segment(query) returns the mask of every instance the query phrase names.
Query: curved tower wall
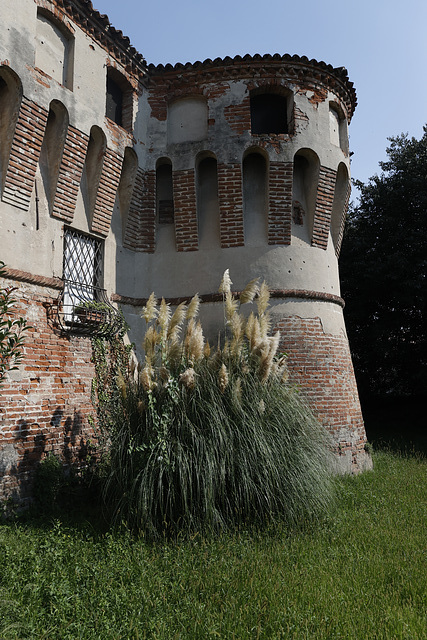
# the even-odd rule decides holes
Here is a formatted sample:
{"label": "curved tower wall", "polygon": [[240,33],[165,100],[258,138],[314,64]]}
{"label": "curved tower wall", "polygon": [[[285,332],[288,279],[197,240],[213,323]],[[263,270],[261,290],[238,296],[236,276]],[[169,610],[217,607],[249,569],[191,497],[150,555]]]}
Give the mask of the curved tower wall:
{"label": "curved tower wall", "polygon": [[[366,439],[345,328],[338,270],[338,258],[350,189],[350,169],[347,126],[356,103],[355,94],[344,69],[336,70],[322,63],[293,57],[268,56],[210,61],[183,66],[149,67],[149,88],[142,98],[140,127],[146,132],[146,144],[140,156],[144,166],[145,196],[152,204],[136,237],[125,236],[124,245],[135,251],[135,273],[142,277],[119,284],[120,291],[137,299],[144,299],[153,291],[172,302],[198,292],[204,301],[201,317],[213,336],[222,322],[222,312],[212,300],[225,269],[229,269],[235,291],[241,290],[250,279],[261,276],[272,290],[272,311],[275,327],[281,331],[281,349],[287,353],[292,380],[301,387],[322,422],[332,433],[340,469],[352,472],[371,464],[364,451]],[[252,131],[257,128],[257,95],[267,115],[259,134]],[[277,110],[282,114],[282,121],[274,123]]]}

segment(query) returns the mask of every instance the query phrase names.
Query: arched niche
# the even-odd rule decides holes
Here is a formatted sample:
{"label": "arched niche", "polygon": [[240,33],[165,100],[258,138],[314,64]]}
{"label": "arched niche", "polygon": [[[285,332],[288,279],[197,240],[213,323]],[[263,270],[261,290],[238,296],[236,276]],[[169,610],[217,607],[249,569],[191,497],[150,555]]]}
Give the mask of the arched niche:
{"label": "arched niche", "polygon": [[39,159],[39,166],[50,213],[52,213],[61,162],[63,154],[69,123],[69,118],[67,110],[61,102],[54,100],[50,105],[44,136]]}
{"label": "arched niche", "polygon": [[81,185],[86,214],[88,222],[89,228],[91,227],[101,175],[107,143],[105,133],[97,126],[92,126],[90,133]]}
{"label": "arched niche", "polygon": [[338,167],[335,185],[334,197],[332,209],[330,230],[333,243],[336,251],[339,251],[343,226],[345,219],[350,187],[348,170],[344,163],[340,163]]}
{"label": "arched niche", "polygon": [[213,154],[203,154],[198,157],[196,161],[196,179],[197,205],[199,240],[199,248],[210,248],[214,246],[220,247],[220,225],[218,191],[218,183],[217,160]]}
{"label": "arched niche", "polygon": [[122,233],[124,238],[133,189],[138,168],[138,160],[137,155],[133,149],[127,146],[125,149],[123,162],[118,191],[120,212],[122,224]]}
{"label": "arched niche", "polygon": [[2,66],[0,69],[0,184],[3,189],[7,169],[17,121],[22,97],[22,84],[18,76],[8,67]]}
{"label": "arched niche", "polygon": [[245,245],[257,245],[266,243],[268,238],[268,165],[267,158],[261,150],[256,149],[252,149],[244,155],[242,168],[243,180],[243,205],[244,223]]}
{"label": "arched niche", "polygon": [[330,141],[333,145],[341,148],[343,152],[348,153],[348,142],[347,121],[341,109],[338,104],[331,102],[329,105],[329,119]]}
{"label": "arched niche", "polygon": [[208,108],[206,99],[202,96],[188,96],[188,97],[177,99],[168,105],[167,126],[167,130],[168,144],[202,141],[207,138],[208,126]]}
{"label": "arched niche", "polygon": [[131,133],[133,128],[133,90],[132,86],[125,76],[114,67],[108,66],[106,80],[106,116],[111,120]]}
{"label": "arched niche", "polygon": [[250,96],[251,130],[251,134],[285,134],[290,133],[291,125],[291,117],[293,104],[291,92],[283,87],[275,87],[265,86],[252,90]]}
{"label": "arched niche", "polygon": [[320,161],[316,153],[310,149],[306,148],[300,150],[294,155],[293,178],[292,201],[292,235],[299,238],[307,243],[311,243],[313,228],[318,184],[320,164]]}
{"label": "arched niche", "polygon": [[161,157],[156,164],[156,251],[167,251],[175,248],[174,201],[172,163],[169,158]]}
{"label": "arched niche", "polygon": [[69,31],[67,27],[47,10],[39,7],[37,11],[36,39],[35,58],[35,66],[72,91],[73,86],[73,73],[74,39],[73,34]]}

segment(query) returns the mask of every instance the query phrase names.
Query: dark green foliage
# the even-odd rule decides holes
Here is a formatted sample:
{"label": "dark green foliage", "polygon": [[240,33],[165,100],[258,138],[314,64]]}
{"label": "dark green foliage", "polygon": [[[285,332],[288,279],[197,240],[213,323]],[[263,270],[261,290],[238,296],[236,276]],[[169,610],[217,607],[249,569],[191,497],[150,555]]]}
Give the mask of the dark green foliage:
{"label": "dark green foliage", "polygon": [[65,482],[64,470],[61,460],[55,455],[51,453],[39,463],[36,469],[33,494],[37,506],[41,511],[50,512],[57,507],[57,501],[59,493]]}
{"label": "dark green foliage", "polygon": [[380,163],[383,173],[370,179],[368,184],[357,183],[361,195],[359,204],[351,210],[340,261],[342,289],[346,304],[346,320],[359,388],[364,396],[385,394],[424,395],[427,383],[427,179],[427,127],[420,140],[402,135],[390,139],[387,162]]}
{"label": "dark green foliage", "polygon": [[[29,328],[26,320],[20,317],[13,317],[13,308],[16,302],[13,293],[17,288],[12,287],[0,288],[0,387],[2,386],[7,372],[16,369],[22,360],[22,349],[24,341],[24,334]],[[0,277],[5,276],[4,263],[0,260]]]}

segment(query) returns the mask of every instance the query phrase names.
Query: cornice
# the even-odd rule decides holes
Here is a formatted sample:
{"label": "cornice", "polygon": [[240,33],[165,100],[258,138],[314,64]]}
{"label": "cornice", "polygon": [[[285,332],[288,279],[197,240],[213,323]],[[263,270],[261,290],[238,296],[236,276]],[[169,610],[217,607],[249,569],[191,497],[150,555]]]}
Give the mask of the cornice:
{"label": "cornice", "polygon": [[151,85],[166,85],[169,91],[174,85],[195,82],[211,82],[221,80],[248,79],[255,80],[274,78],[280,78],[292,84],[299,84],[316,86],[320,84],[337,94],[345,104],[349,118],[353,115],[357,102],[356,92],[353,84],[349,79],[347,69],[343,67],[335,68],[322,61],[310,60],[304,56],[284,54],[246,55],[240,56],[211,59],[196,63],[157,65],[149,64],[147,69]]}

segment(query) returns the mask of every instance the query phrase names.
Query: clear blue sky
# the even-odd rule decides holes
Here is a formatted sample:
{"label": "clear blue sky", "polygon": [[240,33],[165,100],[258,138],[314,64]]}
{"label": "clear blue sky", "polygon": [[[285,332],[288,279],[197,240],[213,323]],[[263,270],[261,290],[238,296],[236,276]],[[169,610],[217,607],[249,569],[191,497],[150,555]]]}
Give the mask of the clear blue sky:
{"label": "clear blue sky", "polygon": [[366,182],[370,176],[380,172],[378,162],[386,158],[387,138],[405,132],[418,138],[427,119],[427,0],[349,0],[342,2],[331,0],[302,0],[298,2],[282,0],[219,0],[213,1],[174,0],[92,0],[95,8],[108,16],[113,26],[129,36],[134,47],[151,63],[193,62],[210,58],[259,53],[297,54],[324,61],[336,67],[345,66],[357,91],[358,105],[350,127],[350,146],[354,154],[352,160],[352,176]]}

